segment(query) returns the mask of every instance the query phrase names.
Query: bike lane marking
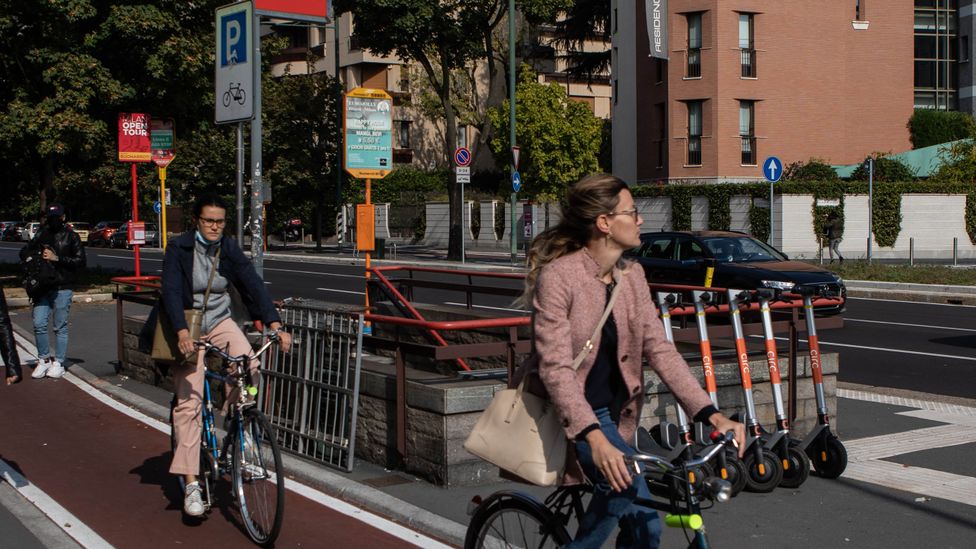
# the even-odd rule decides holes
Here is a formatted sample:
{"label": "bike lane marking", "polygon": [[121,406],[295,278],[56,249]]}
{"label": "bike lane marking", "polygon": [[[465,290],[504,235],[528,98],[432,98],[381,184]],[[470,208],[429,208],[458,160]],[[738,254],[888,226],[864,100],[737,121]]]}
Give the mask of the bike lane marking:
{"label": "bike lane marking", "polygon": [[945,423],[941,425],[897,433],[857,439],[843,442],[848,451],[849,463],[842,477],[936,498],[976,506],[976,478],[926,468],[907,465],[884,459],[915,452],[968,444],[976,442],[976,408],[850,390],[838,389],[837,397],[915,408],[896,414]]}
{"label": "bike lane marking", "polygon": [[[434,539],[373,513],[323,493],[292,478],[288,478],[286,489],[330,510],[360,522],[367,528],[374,529],[378,532],[421,547],[438,549],[451,547]],[[62,378],[99,402],[128,417],[169,436],[171,428],[169,424],[155,419],[110,397],[68,371]],[[32,343],[16,334],[18,344],[31,358],[36,358],[36,349]],[[44,512],[70,534],[64,524],[83,524],[81,520],[68,514],[74,520],[62,520],[46,511]],[[291,518],[298,519],[298,517],[290,517],[286,511],[286,522]],[[364,535],[362,541],[367,541],[372,536]],[[102,547],[113,547],[106,542]],[[16,488],[22,484],[10,483]],[[59,507],[53,498],[48,498]],[[89,545],[79,540],[85,547]],[[43,382],[47,380],[36,380]]]}

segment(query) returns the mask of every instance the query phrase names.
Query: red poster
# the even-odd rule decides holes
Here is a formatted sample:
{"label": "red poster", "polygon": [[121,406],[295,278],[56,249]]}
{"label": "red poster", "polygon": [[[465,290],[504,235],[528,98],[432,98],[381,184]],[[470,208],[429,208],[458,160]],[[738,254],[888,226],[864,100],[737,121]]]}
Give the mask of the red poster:
{"label": "red poster", "polygon": [[150,134],[150,120],[148,115],[143,113],[120,113],[118,120],[118,159],[122,162],[151,162],[152,154]]}
{"label": "red poster", "polygon": [[306,18],[323,19],[327,18],[328,6],[328,2],[320,0],[255,0],[254,4],[256,13],[273,14],[301,20]]}

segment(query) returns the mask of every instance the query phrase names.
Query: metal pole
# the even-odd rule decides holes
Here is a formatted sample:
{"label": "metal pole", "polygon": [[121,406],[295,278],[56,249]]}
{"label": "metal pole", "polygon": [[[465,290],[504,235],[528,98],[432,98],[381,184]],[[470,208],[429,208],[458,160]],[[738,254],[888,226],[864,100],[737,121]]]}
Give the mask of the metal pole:
{"label": "metal pole", "polygon": [[874,162],[873,158],[868,158],[869,182],[869,214],[868,225],[867,248],[867,258],[870,263],[872,259],[873,220],[873,170]]}
{"label": "metal pole", "polygon": [[770,225],[769,242],[770,246],[774,246],[774,238],[773,236],[775,231],[774,216],[774,182],[770,181],[769,202],[770,221]]}
{"label": "metal pole", "polygon": [[[336,113],[337,117],[337,142],[335,169],[335,204],[338,211],[342,211],[343,208],[341,195],[344,154],[343,133],[343,88],[340,76],[339,41],[339,18],[335,17],[333,21],[334,25],[334,66],[337,85]],[[343,240],[342,238],[337,238],[337,248],[341,252]]]}
{"label": "metal pole", "polygon": [[[136,163],[132,161],[131,166],[132,194],[132,217],[131,222],[134,223],[138,221],[137,170]],[[140,246],[137,244],[133,246],[134,250],[134,266],[135,276],[141,276],[140,261]],[[132,224],[129,224],[130,235],[132,234],[131,230]]]}
{"label": "metal pole", "polygon": [[244,161],[243,130],[243,121],[237,124],[236,136],[237,140],[236,145],[237,149],[236,168],[236,236],[239,245],[243,246],[243,225],[244,221],[243,208],[243,183]]}
{"label": "metal pole", "polygon": [[[461,263],[465,264],[465,245],[466,235],[469,225],[465,225],[465,214],[467,210],[466,204],[464,198],[464,192],[465,186],[462,182],[460,185],[460,197],[462,217],[461,251]],[[468,215],[469,221],[470,219],[470,215]]]}
{"label": "metal pole", "polygon": [[260,15],[256,14],[253,17],[254,77],[253,89],[254,113],[254,118],[251,123],[251,166],[252,178],[251,201],[252,236],[251,247],[251,259],[258,276],[263,276],[263,211],[264,199],[262,175],[262,137],[261,78]]}
{"label": "metal pole", "polygon": [[165,193],[166,195],[166,180],[167,170],[166,166],[159,166],[158,170],[160,181],[160,209],[158,230],[159,242],[159,246],[161,249],[165,249],[167,242],[167,229],[166,206]]}
{"label": "metal pole", "polygon": [[915,263],[914,258],[915,260],[914,245],[914,237],[910,237],[909,242],[909,256],[910,266],[914,266]]}
{"label": "metal pole", "polygon": [[[509,97],[510,107],[509,111],[510,133],[510,147],[516,146],[516,75],[515,34],[516,30],[515,19],[515,0],[508,0],[509,37]],[[511,265],[517,265],[517,257],[516,212],[517,193],[513,190],[511,196],[510,213],[511,259]],[[516,169],[512,158],[511,170],[510,174],[514,176]]]}

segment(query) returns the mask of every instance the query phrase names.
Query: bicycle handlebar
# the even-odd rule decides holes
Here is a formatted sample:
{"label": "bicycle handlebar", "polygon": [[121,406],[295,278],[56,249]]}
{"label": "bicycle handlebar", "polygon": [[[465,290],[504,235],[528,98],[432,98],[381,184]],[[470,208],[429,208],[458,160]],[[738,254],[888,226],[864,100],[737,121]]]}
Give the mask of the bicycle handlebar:
{"label": "bicycle handlebar", "polygon": [[723,435],[715,433],[713,439],[715,443],[701,456],[688,460],[684,461],[679,465],[674,464],[662,457],[650,454],[638,453],[625,455],[625,459],[629,461],[652,464],[663,470],[668,472],[684,468],[692,468],[699,467],[714,458],[717,453],[722,450],[734,440],[734,433],[731,430]]}
{"label": "bicycle handlebar", "polygon": [[252,355],[244,354],[237,356],[233,356],[207,341],[194,341],[195,347],[203,350],[207,354],[214,354],[233,364],[241,364],[248,360],[260,357],[269,349],[271,345],[281,340],[277,333],[272,333],[267,335],[268,340],[261,346],[259,350]]}

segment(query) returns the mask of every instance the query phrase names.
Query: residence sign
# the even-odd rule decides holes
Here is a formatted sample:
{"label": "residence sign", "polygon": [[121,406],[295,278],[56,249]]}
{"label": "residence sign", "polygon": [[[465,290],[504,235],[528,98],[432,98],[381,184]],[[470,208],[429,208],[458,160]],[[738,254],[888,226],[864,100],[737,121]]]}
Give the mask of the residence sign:
{"label": "residence sign", "polygon": [[392,169],[392,98],[386,91],[378,89],[356,88],[346,94],[344,106],[345,170],[354,177],[362,179],[383,179]]}
{"label": "residence sign", "polygon": [[144,113],[120,113],[118,119],[118,160],[122,162],[150,162],[152,158],[152,153],[150,133],[150,117]]}

